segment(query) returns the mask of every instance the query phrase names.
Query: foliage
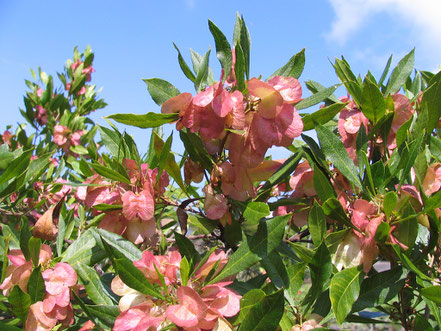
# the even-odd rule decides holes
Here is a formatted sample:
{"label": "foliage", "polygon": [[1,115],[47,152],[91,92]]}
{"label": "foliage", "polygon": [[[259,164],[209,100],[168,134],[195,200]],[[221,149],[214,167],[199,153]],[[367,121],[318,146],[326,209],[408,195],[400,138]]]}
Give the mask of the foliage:
{"label": "foliage", "polygon": [[[203,55],[191,50],[191,67],[178,49],[178,62],[185,76],[194,83],[196,94],[182,93],[170,83],[158,78],[144,79],[148,91],[161,110],[144,114],[113,114],[109,119],[126,125],[152,129],[148,152],[141,156],[132,137],[114,126],[100,127],[89,118],[90,113],[106,106],[91,83],[94,55],[89,47],[81,54],[77,49],[58,77],[62,85],[56,89],[53,77],[39,70],[29,82],[21,112],[28,126],[9,127],[0,137],[0,211],[2,219],[0,243],[2,305],[2,329],[48,329],[180,330],[304,330],[336,323],[398,323],[406,330],[441,328],[440,296],[441,134],[441,74],[414,70],[414,50],[407,54],[389,74],[390,61],[379,79],[369,72],[364,78],[355,75],[344,57],[332,63],[340,83],[327,88],[314,81],[304,82],[312,95],[304,97],[299,79],[305,65],[304,48],[265,81],[250,74],[250,36],[243,17],[237,16],[232,45],[214,22],[208,21],[222,71],[217,82],[209,65],[210,49]],[[172,151],[172,136],[164,137],[159,127],[175,123],[184,148],[178,153]],[[267,152],[273,146],[286,147],[287,160],[273,160]],[[337,98],[334,94],[340,84],[348,91],[345,97]],[[382,321],[365,317],[383,315]],[[391,265],[381,272],[377,265]]]}

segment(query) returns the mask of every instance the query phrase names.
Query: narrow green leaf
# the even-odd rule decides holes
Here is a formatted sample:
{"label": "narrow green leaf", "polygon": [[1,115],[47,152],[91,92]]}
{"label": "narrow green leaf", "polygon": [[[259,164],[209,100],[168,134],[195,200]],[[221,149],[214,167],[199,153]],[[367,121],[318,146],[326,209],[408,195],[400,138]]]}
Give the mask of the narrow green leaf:
{"label": "narrow green leaf", "polygon": [[174,47],[178,53],[178,61],[181,69],[187,78],[193,82],[195,82],[196,77],[195,77],[193,73],[187,64],[182,56],[180,51],[176,45],[177,44],[173,43]]}
{"label": "narrow green leaf", "polygon": [[181,255],[181,256],[186,257],[188,262],[189,262],[191,267],[194,267],[196,263],[200,261],[200,256],[198,252],[196,250],[193,244],[189,239],[182,235],[176,232],[174,234],[177,246]]}
{"label": "narrow green leaf", "polygon": [[127,286],[140,292],[160,299],[164,299],[163,295],[151,284],[140,270],[133,265],[133,262],[126,258],[115,258],[114,261],[114,265],[117,272],[121,279]]}
{"label": "narrow green leaf", "polygon": [[207,80],[209,69],[209,57],[211,50],[210,48],[204,55],[201,60],[198,67],[197,74],[195,81],[195,88],[197,92],[200,92],[207,84]]}
{"label": "narrow green leaf", "polygon": [[260,220],[261,219],[269,215],[270,213],[269,207],[268,204],[261,202],[254,202],[252,201],[248,203],[246,207],[243,215],[247,223],[252,224],[258,224]]}
{"label": "narrow green leaf", "polygon": [[287,159],[278,169],[264,184],[261,188],[262,191],[267,190],[267,189],[272,187],[279,183],[286,178],[286,176],[290,174],[294,171],[301,159],[303,155],[304,154],[300,152],[295,154],[294,154]]}
{"label": "narrow green leaf", "polygon": [[98,129],[100,133],[101,140],[103,141],[106,148],[114,157],[119,159],[122,158],[122,138],[120,133],[116,130],[112,130],[108,128],[100,126],[98,126]]}
{"label": "narrow green leaf", "polygon": [[[326,89],[324,86],[317,82],[312,80],[308,80],[304,82],[306,86],[312,93],[316,93],[322,91]],[[334,95],[330,95],[327,99],[326,101],[332,103],[341,103],[341,101]]]}
{"label": "narrow green leaf", "polygon": [[9,165],[5,171],[1,174],[0,179],[0,186],[6,183],[13,178],[18,176],[24,173],[28,166],[30,162],[30,158],[32,154],[32,150],[31,150],[24,152],[19,156],[14,159]]}
{"label": "narrow green leaf", "polygon": [[404,279],[405,274],[400,266],[395,268],[381,272],[363,280],[358,298],[354,304],[352,311],[355,312],[363,310],[367,308],[372,308],[388,302],[393,299],[404,285],[405,277]]}
{"label": "narrow green leaf", "polygon": [[346,317],[350,312],[353,304],[358,298],[360,290],[360,285],[363,279],[364,273],[357,267],[345,269],[338,273],[332,278],[330,286],[330,298],[333,312],[334,312],[337,322],[341,325],[344,321]]}
{"label": "narrow green leaf", "polygon": [[363,85],[362,95],[363,97],[362,111],[365,116],[375,124],[380,119],[385,115],[386,111],[386,106],[383,95],[379,89],[376,84],[375,84],[367,78],[366,78]]}
{"label": "narrow green leaf", "polygon": [[382,86],[384,81],[387,76],[392,60],[392,56],[393,58],[392,54],[389,58],[385,67],[378,83],[378,86]]}
{"label": "narrow green leaf", "polygon": [[289,61],[282,67],[273,73],[269,78],[271,78],[275,76],[280,76],[293,77],[297,79],[299,78],[303,71],[305,64],[305,49],[302,49],[300,52],[291,57]]}
{"label": "narrow green leaf", "polygon": [[245,269],[251,266],[272,252],[282,241],[286,224],[291,215],[285,215],[283,216],[279,216],[272,219],[260,222],[258,229],[255,235],[248,239],[244,235],[242,244],[239,247],[231,256],[227,264],[217,276],[210,281],[210,283],[214,283]]}
{"label": "narrow green leaf", "polygon": [[41,246],[41,240],[42,239],[38,238],[31,237],[28,242],[28,246],[31,260],[32,260],[34,267],[38,266],[39,262],[39,257]]}
{"label": "narrow green leaf", "polygon": [[217,58],[218,58],[224,71],[223,81],[227,78],[231,71],[232,65],[232,54],[231,47],[227,39],[220,29],[210,20],[208,19],[209,29],[213,36],[215,41]]}
{"label": "narrow green leaf", "polygon": [[28,243],[32,235],[29,228],[29,221],[27,217],[26,216],[22,216],[20,222],[20,230],[19,234],[20,242],[20,248],[24,256],[27,261],[30,260],[30,255]]}
{"label": "narrow green leaf", "polygon": [[181,259],[180,268],[180,273],[182,286],[187,286],[188,278],[189,280],[190,270],[190,265],[186,257],[185,256]]}
{"label": "narrow green leaf", "polygon": [[331,105],[320,109],[310,114],[306,114],[302,117],[303,125],[304,123],[303,131],[311,130],[315,128],[316,124],[320,124],[323,125],[327,123],[333,119],[348,103],[335,103]]}
{"label": "narrow green leaf", "polygon": [[160,106],[166,101],[171,98],[180,94],[180,91],[167,81],[157,78],[152,78],[148,79],[142,79],[147,85],[148,90],[153,100]]}
{"label": "narrow green leaf", "polygon": [[434,329],[426,318],[427,317],[419,316],[421,315],[416,315],[415,317],[414,326],[415,330],[424,331],[435,331],[435,329]]}
{"label": "narrow green leaf", "polygon": [[208,153],[203,144],[200,138],[195,134],[184,130],[180,130],[180,137],[189,155],[192,160],[201,164],[207,170],[211,171],[213,164],[211,157]]}
{"label": "narrow green leaf", "polygon": [[94,228],[90,230],[92,234],[100,235],[98,236],[121,255],[125,257],[132,261],[138,260],[142,258],[142,254],[141,250],[132,243],[119,235],[108,231],[103,229]]}
{"label": "narrow green leaf", "polygon": [[260,331],[275,330],[279,324],[279,322],[283,315],[284,309],[283,288],[281,290],[265,296],[262,300],[250,307],[248,313],[242,322],[239,328],[239,331],[252,330],[256,331]]}
{"label": "narrow green leaf", "polygon": [[385,243],[385,242],[390,236],[390,231],[391,229],[389,223],[383,222],[378,225],[375,235],[375,241],[379,243]]}
{"label": "narrow green leaf", "polygon": [[15,285],[11,291],[8,297],[8,302],[11,304],[13,313],[17,316],[23,321],[27,320],[26,319],[28,310],[31,303],[31,300],[30,295],[22,291],[18,285]]}
{"label": "narrow green leaf", "polygon": [[331,95],[335,92],[335,90],[341,85],[339,84],[335,84],[325,89],[313,94],[310,96],[302,100],[294,106],[298,110],[308,108],[321,102],[325,100]]}
{"label": "narrow green leaf", "polygon": [[99,174],[105,177],[110,179],[128,184],[132,184],[131,183],[129,178],[110,168],[97,163],[90,163],[90,166]]}
{"label": "narrow green leaf", "polygon": [[324,213],[320,205],[315,201],[309,212],[308,219],[308,224],[311,235],[313,241],[315,246],[319,246],[323,240],[326,233],[327,226],[326,225],[326,218]]}
{"label": "narrow green leaf", "polygon": [[236,44],[235,47],[235,51],[236,61],[234,69],[236,80],[237,87],[239,91],[245,92],[246,86],[245,79],[246,71],[246,67],[245,57],[244,53],[240,44]]}
{"label": "narrow green leaf", "polygon": [[431,286],[424,288],[421,290],[421,294],[428,299],[438,304],[439,305],[441,305],[441,286],[439,285],[435,285],[437,286]]}
{"label": "narrow green leaf", "polygon": [[300,258],[300,260],[305,262],[309,264],[312,263],[315,253],[314,251],[299,243],[293,242],[288,242],[290,246],[294,251],[296,255]]}
{"label": "narrow green leaf", "polygon": [[120,312],[117,305],[85,305],[89,313],[94,315],[93,316],[95,317],[106,326],[109,328],[113,328],[115,320],[118,316]]}
{"label": "narrow green leaf", "polygon": [[44,300],[46,294],[44,280],[42,276],[41,269],[40,265],[38,267],[33,269],[28,282],[28,292],[32,304],[38,301],[43,301],[43,298]]}
{"label": "narrow green leaf", "polygon": [[320,125],[316,126],[317,133],[323,152],[326,156],[328,160],[332,162],[339,171],[352,183],[359,188],[362,188],[362,184],[356,167],[344,147],[340,139],[331,131],[325,127]]}
{"label": "narrow green leaf", "polygon": [[383,209],[388,220],[392,212],[395,208],[397,201],[397,196],[395,192],[389,192],[384,196],[383,205]]}
{"label": "narrow green leaf", "polygon": [[179,113],[172,113],[166,114],[149,112],[149,113],[143,115],[131,114],[115,114],[107,116],[106,118],[112,119],[120,123],[136,127],[143,128],[151,128],[160,126],[164,124],[173,122],[179,119]]}
{"label": "narrow green leaf", "polygon": [[85,287],[88,296],[95,304],[100,305],[112,305],[113,302],[105,287],[101,281],[99,276],[93,268],[88,266],[83,263],[77,263],[75,266],[75,270],[80,278],[82,283]]}
{"label": "narrow green leaf", "polygon": [[397,244],[392,245],[392,246],[395,252],[403,264],[406,268],[412,271],[423,280],[432,281],[432,278],[431,278],[423,273],[410,259],[407,255],[402,253],[399,245]]}
{"label": "narrow green leaf", "polygon": [[388,82],[386,86],[384,94],[386,95],[391,94],[391,95],[399,91],[401,87],[405,82],[409,76],[412,72],[414,64],[415,58],[414,49],[402,58],[392,72]]}
{"label": "narrow green leaf", "polygon": [[92,228],[83,233],[80,238],[74,241],[73,244],[68,247],[64,253],[64,257],[62,258],[62,262],[69,263],[73,268],[78,263],[83,263],[87,265],[92,265],[106,257],[106,253],[101,243],[97,241],[92,233]]}
{"label": "narrow green leaf", "polygon": [[277,289],[289,287],[290,282],[286,268],[281,257],[277,251],[273,251],[266,257],[262,259],[260,263],[261,263],[273,284]]}

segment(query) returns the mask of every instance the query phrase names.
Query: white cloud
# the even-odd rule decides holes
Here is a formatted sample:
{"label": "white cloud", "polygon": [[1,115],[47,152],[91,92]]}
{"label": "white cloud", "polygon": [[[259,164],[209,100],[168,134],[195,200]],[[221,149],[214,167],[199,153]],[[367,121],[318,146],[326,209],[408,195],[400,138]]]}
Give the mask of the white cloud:
{"label": "white cloud", "polygon": [[[332,24],[330,31],[325,36],[327,40],[343,45],[349,40],[356,35],[357,31],[365,25],[369,23],[369,19],[376,14],[385,13],[391,16],[391,22],[384,22],[384,30],[389,30],[391,23],[400,21],[404,23],[408,30],[403,32],[407,38],[413,38],[418,51],[422,51],[428,57],[432,57],[435,61],[439,63],[441,58],[441,21],[439,18],[441,11],[441,1],[437,0],[334,0],[328,0],[335,11],[336,16]],[[403,34],[399,37],[403,38]]]}

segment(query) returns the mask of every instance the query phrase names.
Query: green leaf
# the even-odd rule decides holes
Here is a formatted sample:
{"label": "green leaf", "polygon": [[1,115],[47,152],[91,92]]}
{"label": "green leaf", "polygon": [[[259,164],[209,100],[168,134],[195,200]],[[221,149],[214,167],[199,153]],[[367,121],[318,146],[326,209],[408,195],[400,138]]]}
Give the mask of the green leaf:
{"label": "green leaf", "polygon": [[306,263],[296,263],[290,265],[286,268],[288,273],[289,281],[289,285],[285,289],[286,297],[294,299],[295,303],[299,302],[298,292],[304,282]]}
{"label": "green leaf", "polygon": [[181,282],[183,286],[187,286],[188,278],[189,280],[190,270],[190,265],[186,257],[184,256],[181,260],[180,266],[180,270]]}
{"label": "green leaf", "polygon": [[308,108],[321,102],[325,100],[331,95],[335,92],[335,90],[341,85],[339,84],[335,84],[325,89],[313,94],[297,103],[294,107],[298,110]]}
{"label": "green leaf", "polygon": [[422,289],[421,291],[421,295],[430,300],[438,304],[439,305],[441,305],[441,286],[439,285],[435,285],[437,286],[430,286]]}
{"label": "green leaf", "polygon": [[359,267],[354,267],[345,269],[338,273],[332,278],[330,286],[330,298],[333,312],[334,312],[337,322],[341,325],[344,321],[346,317],[350,312],[353,304],[358,298],[360,290],[360,285],[363,279],[364,274]]}
{"label": "green leaf", "polygon": [[273,73],[269,78],[271,78],[275,76],[280,76],[293,77],[297,79],[299,78],[303,71],[305,64],[305,49],[302,49],[300,52],[291,57],[289,61],[282,67]]}
{"label": "green leaf", "polygon": [[110,179],[128,184],[132,184],[131,183],[129,178],[110,168],[97,163],[90,163],[90,166],[99,174],[105,177]]}
{"label": "green leaf", "polygon": [[[398,240],[409,248],[408,251],[409,253],[412,252],[418,233],[418,222],[415,211],[410,203],[406,203],[401,214],[402,218],[407,218],[399,224],[399,229]],[[416,217],[412,217],[413,214]]]}
{"label": "green leaf", "polygon": [[378,83],[378,86],[382,86],[383,83],[386,77],[390,67],[392,60],[393,56],[391,55],[389,58],[385,67]]}
{"label": "green leaf", "polygon": [[243,242],[235,252],[231,256],[227,264],[217,276],[210,281],[210,284],[217,282],[227,277],[237,273],[251,266],[272,252],[282,241],[287,222],[291,215],[286,215],[282,216],[279,216],[272,219],[260,222],[257,232],[253,237],[247,239],[247,237],[243,235]]}
{"label": "green leaf", "polygon": [[392,246],[395,252],[403,264],[406,268],[412,271],[423,280],[432,281],[432,278],[431,278],[422,272],[410,259],[407,255],[402,253],[398,244],[397,244],[392,245]]}
{"label": "green leaf", "polygon": [[15,285],[11,291],[8,297],[8,302],[11,304],[13,313],[17,316],[23,321],[27,320],[26,319],[28,310],[31,303],[31,300],[30,295],[22,291],[18,285]]}
{"label": "green leaf", "polygon": [[182,56],[180,51],[176,45],[177,44],[173,43],[174,47],[178,53],[178,61],[181,69],[187,78],[193,82],[195,82],[196,77],[195,77],[193,73],[187,64]]}
{"label": "green leaf", "polygon": [[20,222],[20,230],[19,234],[20,242],[20,248],[26,260],[30,260],[30,254],[28,245],[30,237],[32,236],[29,227],[29,221],[27,217],[26,216],[22,216]]}
{"label": "green leaf", "polygon": [[317,133],[323,152],[329,161],[331,161],[340,172],[352,183],[359,188],[362,188],[362,184],[359,176],[357,168],[354,164],[352,160],[345,149],[343,144],[339,138],[331,131],[325,127],[320,125],[316,126]]}
{"label": "green leaf", "polygon": [[80,278],[82,283],[85,287],[88,296],[95,304],[100,305],[112,305],[113,302],[105,287],[101,281],[99,276],[93,268],[88,266],[83,263],[77,263],[75,266],[75,270]]}
{"label": "green leaf", "polygon": [[335,198],[336,196],[334,189],[328,177],[324,174],[320,168],[316,166],[314,169],[313,179],[314,187],[320,200],[325,201],[330,198]]}
{"label": "green leaf", "polygon": [[306,131],[314,129],[317,123],[323,125],[327,123],[335,117],[348,103],[335,103],[331,105],[320,109],[310,114],[306,114],[302,117],[303,125],[304,123],[303,131]]}
{"label": "green leaf", "polygon": [[340,201],[335,198],[329,198],[322,204],[322,208],[325,214],[326,215],[333,219],[353,228],[355,228],[354,226],[349,219],[340,202]]}
{"label": "green leaf", "polygon": [[244,92],[246,88],[245,77],[246,71],[246,67],[245,56],[241,46],[237,43],[235,46],[235,51],[236,61],[234,69],[236,80],[237,87],[239,91],[243,91]]}
{"label": "green leaf", "polygon": [[79,263],[83,263],[87,265],[92,265],[96,263],[105,257],[106,257],[106,253],[102,244],[96,240],[92,232],[92,229],[85,232],[67,248],[62,259],[62,262],[66,262],[75,268],[75,264]]}
{"label": "green leaf", "polygon": [[381,222],[378,226],[375,235],[375,241],[377,241],[379,243],[385,243],[386,241],[390,236],[390,228],[391,230],[389,223],[383,222]]}
{"label": "green leaf", "polygon": [[[313,93],[318,93],[316,92],[322,91],[326,89],[324,86],[317,82],[312,80],[309,80],[305,81],[305,83],[306,87]],[[326,101],[326,102],[335,103],[341,103],[341,101],[334,95],[330,95]]]}
{"label": "green leaf", "polygon": [[262,191],[267,190],[267,189],[272,187],[279,183],[285,179],[295,170],[303,155],[304,154],[300,152],[292,155],[281,165],[278,169],[264,184],[261,188]]}
{"label": "green leaf", "polygon": [[172,133],[169,137],[165,143],[160,136],[155,132],[153,132],[154,142],[154,147],[159,160],[158,171],[159,169],[157,180],[159,180],[159,175],[160,177],[164,169],[176,182],[183,191],[187,194],[187,190],[182,179],[181,170],[179,166],[176,162],[173,154],[171,151],[172,137]]}
{"label": "green leaf", "polygon": [[29,278],[28,285],[28,292],[32,304],[38,301],[43,301],[43,298],[44,300],[46,294],[44,280],[42,276],[41,269],[40,265],[36,268],[34,268]]}
{"label": "green leaf", "polygon": [[161,107],[165,101],[180,94],[180,91],[167,81],[157,78],[152,78],[148,79],[142,79],[147,85],[148,90],[153,100]]}
{"label": "green leaf", "polygon": [[208,153],[203,144],[201,140],[196,134],[186,131],[182,129],[180,132],[180,138],[184,144],[185,148],[189,155],[192,160],[201,164],[207,170],[211,171],[213,164],[211,157]]}
{"label": "green leaf", "polygon": [[113,248],[113,250],[118,252],[120,256],[123,256],[127,258],[132,261],[138,260],[142,258],[142,252],[134,244],[117,234],[108,231],[103,229],[94,228],[90,230],[93,234],[97,234],[106,243]]}
{"label": "green leaf", "polygon": [[197,74],[195,81],[195,88],[197,92],[200,92],[207,84],[207,80],[209,69],[209,57],[211,50],[210,48],[204,55],[201,60],[198,67]]}
{"label": "green leaf", "polygon": [[430,85],[424,92],[420,108],[421,110],[416,123],[421,122],[421,125],[414,125],[414,129],[413,132],[415,136],[420,135],[421,129],[425,129],[427,135],[431,134],[438,122],[441,116],[441,72],[439,72],[430,80]]}
{"label": "green leaf", "polygon": [[0,321],[0,329],[6,331],[19,331],[24,330],[17,327],[6,323],[2,321]]}
{"label": "green leaf", "polygon": [[333,267],[332,264],[330,253],[326,246],[325,242],[323,242],[317,249],[311,261],[308,265],[310,270],[311,275],[311,279],[312,285],[304,299],[301,305],[306,305],[305,311],[308,311],[310,307],[324,290],[327,282],[331,276]]}
{"label": "green leaf", "polygon": [[0,179],[0,186],[6,183],[13,178],[18,176],[24,173],[28,166],[30,162],[30,158],[32,154],[32,150],[31,150],[24,152],[13,160],[9,165],[5,171],[1,174]]}
{"label": "green leaf", "polygon": [[112,119],[120,123],[136,127],[143,128],[151,128],[160,126],[164,124],[173,122],[179,119],[179,113],[172,113],[166,114],[149,112],[149,113],[143,115],[131,114],[115,114],[107,116],[106,118]]}
{"label": "green leaf", "polygon": [[220,29],[210,20],[208,19],[209,29],[213,36],[215,41],[216,49],[216,55],[220,62],[222,67],[224,69],[223,82],[227,78],[230,73],[232,66],[232,52],[231,47],[227,39]]}
{"label": "green leaf", "polygon": [[[233,38],[233,44],[236,45],[236,52],[239,45],[244,58],[244,71],[247,79],[249,79],[250,57],[250,49],[251,45],[250,36],[244,20],[237,12]],[[238,61],[238,54],[236,53],[236,61]],[[239,81],[238,84],[239,86]]]}
{"label": "green leaf", "polygon": [[375,124],[380,119],[385,115],[386,111],[386,106],[383,95],[377,86],[377,85],[372,82],[367,78],[366,78],[363,85],[362,96],[363,98],[362,111],[365,116]]}
{"label": "green leaf", "polygon": [[277,251],[272,251],[268,256],[263,258],[261,264],[264,268],[270,279],[272,283],[277,289],[289,287],[290,282],[286,268],[281,257]]}
{"label": "green leaf", "polygon": [[106,148],[115,158],[121,159],[122,157],[122,139],[121,135],[116,129],[112,130],[108,128],[100,126],[98,126],[98,130],[100,131],[101,140],[103,141]]}
{"label": "green leaf", "polygon": [[115,320],[118,316],[120,313],[117,305],[84,305],[86,306],[89,313],[90,313],[106,326],[109,328],[113,328]]}
{"label": "green leaf", "polygon": [[323,240],[326,233],[327,226],[326,223],[326,218],[324,213],[320,205],[315,201],[309,212],[308,219],[308,224],[311,235],[313,241],[315,246],[319,246]]}
{"label": "green leaf", "polygon": [[279,324],[279,322],[282,317],[284,310],[283,290],[282,289],[269,295],[265,295],[261,300],[257,302],[255,301],[248,304],[250,307],[238,330],[240,331],[250,330],[259,331],[275,330]]}
{"label": "green leaf", "polygon": [[424,331],[435,331],[435,330],[431,325],[428,320],[424,317],[416,314],[414,324],[415,330]]}
{"label": "green leaf", "polygon": [[186,257],[188,262],[189,262],[191,267],[194,267],[196,263],[200,261],[200,256],[198,252],[196,250],[193,244],[189,239],[182,235],[176,232],[174,234],[177,246],[181,255],[181,256]]}
{"label": "green leaf", "polygon": [[353,312],[361,311],[367,308],[372,308],[388,302],[393,299],[404,285],[404,278],[405,274],[400,266],[395,268],[381,272],[363,280],[360,288],[360,292],[357,300],[353,305]]}
{"label": "green leaf", "polygon": [[269,215],[270,213],[269,207],[268,204],[261,202],[254,202],[252,201],[248,203],[246,207],[243,215],[247,223],[252,224],[258,224],[260,220],[261,219]]}
{"label": "green leaf", "polygon": [[361,106],[363,97],[362,96],[362,91],[361,87],[346,60],[343,58],[342,60],[338,59],[335,60],[335,64],[333,65],[337,75],[342,83],[344,84],[349,93],[353,98],[357,105]]}
{"label": "green leaf", "polygon": [[165,299],[161,293],[149,282],[141,271],[133,265],[133,262],[126,258],[118,258],[114,260],[114,265],[117,272],[121,279],[125,284],[131,288],[136,290],[144,294],[152,296],[161,299]]}
{"label": "green leaf", "polygon": [[190,225],[195,228],[194,230],[196,234],[208,234],[212,233],[215,228],[217,227],[219,222],[216,220],[211,220],[207,218],[199,216],[200,215],[194,215],[190,214],[187,220]]}
{"label": "green leaf", "polygon": [[383,209],[388,220],[392,212],[395,208],[397,201],[397,196],[395,192],[389,192],[384,196],[383,205]]}
{"label": "green leaf", "polygon": [[41,240],[42,239],[38,238],[31,237],[28,242],[29,251],[31,260],[32,260],[34,267],[36,267],[39,263],[39,257],[41,246]]}
{"label": "green leaf", "polygon": [[392,72],[384,92],[385,95],[391,94],[391,95],[396,93],[406,81],[409,76],[412,72],[415,60],[415,56],[414,53],[415,49],[414,49],[402,58]]}
{"label": "green leaf", "polygon": [[288,242],[291,247],[294,251],[297,256],[299,257],[301,261],[308,263],[312,263],[315,253],[312,249],[310,249],[299,243],[293,242]]}

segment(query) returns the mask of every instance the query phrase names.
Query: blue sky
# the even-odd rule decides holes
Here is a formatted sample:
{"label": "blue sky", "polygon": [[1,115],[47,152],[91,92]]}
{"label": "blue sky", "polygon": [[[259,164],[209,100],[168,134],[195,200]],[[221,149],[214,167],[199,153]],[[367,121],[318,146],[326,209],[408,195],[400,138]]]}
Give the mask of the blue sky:
{"label": "blue sky", "polygon": [[[355,72],[364,76],[369,68],[378,78],[390,54],[394,54],[394,63],[416,46],[416,68],[426,70],[437,70],[441,62],[441,23],[437,16],[441,11],[441,3],[437,0],[351,0],[219,1],[185,0],[163,1],[90,1],[12,1],[0,0],[0,112],[2,116],[0,131],[8,124],[22,122],[18,109],[23,105],[22,97],[26,89],[23,79],[31,79],[30,69],[40,67],[49,74],[56,75],[56,71],[61,71],[66,60],[71,57],[75,45],[81,50],[90,45],[95,53],[93,84],[103,88],[101,95],[110,106],[92,115],[98,124],[107,125],[102,117],[116,113],[132,113],[141,114],[159,109],[149,96],[142,78],[160,77],[170,82],[181,91],[193,92],[192,85],[180,71],[172,41],[179,46],[184,57],[189,61],[189,48],[203,54],[210,46],[214,50],[214,42],[208,28],[207,20],[211,19],[231,41],[236,12],[243,15],[251,34],[251,75],[265,77],[271,74],[302,48],[306,48],[306,68],[299,81],[313,79],[328,87],[338,82],[329,60],[344,55]],[[128,132],[134,135],[140,149],[145,150],[149,135],[143,129],[127,128]],[[215,77],[219,77],[219,64],[212,51],[211,64]]]}

